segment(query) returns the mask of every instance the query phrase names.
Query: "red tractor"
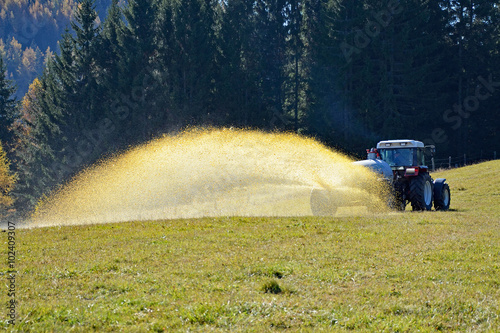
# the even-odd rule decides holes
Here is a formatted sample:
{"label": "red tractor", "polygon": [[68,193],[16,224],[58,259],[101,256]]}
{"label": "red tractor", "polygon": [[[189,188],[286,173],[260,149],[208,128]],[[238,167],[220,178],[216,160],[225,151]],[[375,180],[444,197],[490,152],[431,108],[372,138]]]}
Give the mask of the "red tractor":
{"label": "red tractor", "polygon": [[[433,180],[429,173],[429,169],[426,163],[426,150],[430,149],[431,156],[435,151],[434,146],[424,146],[423,142],[412,140],[390,140],[378,142],[377,147],[367,150],[368,156],[367,160],[353,162],[371,169],[387,182],[392,193],[387,201],[390,207],[401,211],[405,210],[407,203],[410,203],[414,211],[432,210],[433,203],[435,210],[448,210],[450,206],[450,190],[446,180],[441,178]],[[338,207],[362,205],[358,200],[348,197],[342,189],[321,189],[314,188],[311,194],[311,208],[314,215],[334,215]]]}
{"label": "red tractor", "polygon": [[[369,158],[373,158],[375,152],[375,158],[385,162],[392,172],[392,186],[395,198],[395,208],[399,210],[404,210],[408,201],[411,205],[413,210],[431,210],[433,205],[436,210],[448,210],[450,205],[450,189],[445,179],[439,178],[433,181],[429,173],[429,169],[426,163],[426,149],[430,149],[432,156],[435,151],[434,145],[426,147],[422,142],[413,140],[389,140],[378,142],[376,150],[369,154]],[[362,160],[359,164],[364,164]]]}

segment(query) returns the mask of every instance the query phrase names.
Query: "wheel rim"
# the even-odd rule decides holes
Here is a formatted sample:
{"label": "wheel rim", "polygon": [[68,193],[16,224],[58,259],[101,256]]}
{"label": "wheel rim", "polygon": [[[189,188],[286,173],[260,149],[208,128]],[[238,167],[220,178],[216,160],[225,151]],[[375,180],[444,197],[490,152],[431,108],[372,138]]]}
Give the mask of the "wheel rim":
{"label": "wheel rim", "polygon": [[447,207],[449,204],[450,194],[449,196],[449,191],[445,189],[443,192],[443,201],[444,207]]}
{"label": "wheel rim", "polygon": [[432,200],[432,188],[430,182],[427,181],[425,184],[424,191],[424,198],[426,206],[432,205],[431,204]]}

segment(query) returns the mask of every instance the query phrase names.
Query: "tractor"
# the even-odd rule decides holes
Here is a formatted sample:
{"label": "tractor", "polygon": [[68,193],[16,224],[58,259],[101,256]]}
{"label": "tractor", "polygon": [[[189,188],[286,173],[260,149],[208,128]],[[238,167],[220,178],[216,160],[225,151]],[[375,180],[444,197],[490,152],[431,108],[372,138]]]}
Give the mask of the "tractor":
{"label": "tractor", "polygon": [[[435,146],[424,146],[423,142],[412,140],[389,140],[379,142],[376,149],[373,148],[367,151],[368,155],[368,161],[373,159],[379,160],[386,170],[388,170],[387,165],[392,172],[392,188],[394,196],[394,207],[398,210],[404,210],[408,202],[411,204],[413,210],[421,211],[424,210],[432,210],[433,203],[435,210],[448,210],[450,205],[450,191],[449,186],[446,182],[446,179],[440,178],[433,180],[429,173],[429,169],[426,163],[426,150],[430,150],[431,156],[435,153]],[[374,164],[363,161],[354,163],[369,166]]]}
{"label": "tractor", "polygon": [[[404,211],[408,202],[414,211],[420,211],[431,210],[434,203],[435,210],[447,211],[450,206],[450,189],[445,179],[440,178],[433,181],[426,163],[426,158],[429,154],[433,156],[435,152],[435,146],[424,146],[423,142],[412,140],[389,140],[379,142],[376,147],[367,150],[367,160],[353,162],[356,164],[369,168],[379,175],[379,180],[385,181],[390,189],[387,201],[389,207],[397,210]],[[314,215],[330,215],[335,214],[336,209],[341,206],[348,206],[357,205],[354,199],[342,199],[343,195],[337,190],[313,189],[311,196],[311,208]]]}

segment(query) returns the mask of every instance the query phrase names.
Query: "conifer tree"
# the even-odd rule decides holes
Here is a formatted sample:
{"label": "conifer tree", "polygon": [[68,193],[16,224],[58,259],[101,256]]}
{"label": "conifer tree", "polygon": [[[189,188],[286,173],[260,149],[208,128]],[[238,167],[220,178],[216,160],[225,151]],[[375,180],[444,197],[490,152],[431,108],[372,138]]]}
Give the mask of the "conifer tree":
{"label": "conifer tree", "polygon": [[254,24],[256,37],[254,41],[254,45],[255,55],[259,64],[256,69],[259,75],[258,82],[261,94],[262,107],[267,111],[264,120],[268,128],[286,128],[290,122],[285,115],[284,102],[285,104],[284,87],[285,78],[284,71],[284,67],[286,63],[286,35],[285,18],[283,14],[285,7],[285,0],[271,1],[261,0],[256,2],[254,9]]}
{"label": "conifer tree", "polygon": [[252,20],[253,12],[253,4],[243,0],[232,0],[227,3],[222,16],[221,31],[218,39],[220,51],[218,62],[219,66],[219,78],[217,82],[217,107],[228,124],[240,126],[262,126],[261,119],[265,117],[259,105],[259,95],[257,62],[254,56],[255,52],[253,44],[255,27]]}
{"label": "conifer tree", "polygon": [[302,1],[296,0],[288,0],[285,6],[284,10],[286,33],[288,59],[287,64],[285,88],[286,86],[286,105],[291,119],[293,119],[293,128],[297,133],[299,129],[299,107],[302,108],[300,101],[301,97],[301,92],[303,84],[303,73],[302,75],[304,50],[302,29],[303,27],[303,5]]}
{"label": "conifer tree", "polygon": [[175,5],[173,17],[174,21],[174,39],[176,52],[173,57],[172,68],[174,76],[172,81],[174,102],[181,111],[185,120],[189,124],[199,124],[205,122],[209,122],[213,111],[213,94],[214,68],[216,55],[214,29],[214,7],[216,2],[212,0],[181,1]]}
{"label": "conifer tree", "polygon": [[150,123],[153,117],[155,106],[156,90],[156,86],[153,81],[150,73],[154,71],[154,67],[158,56],[155,43],[157,27],[157,22],[156,17],[158,9],[156,1],[144,0],[131,0],[123,12],[126,21],[122,36],[123,44],[123,55],[121,58],[121,64],[123,72],[119,84],[123,89],[122,92],[130,102],[130,113],[125,122],[129,129],[127,132],[129,140],[139,142],[149,139],[152,135],[153,129]]}
{"label": "conifer tree", "polygon": [[73,95],[73,101],[77,114],[74,115],[77,127],[73,130],[84,130],[90,124],[95,123],[97,119],[98,107],[95,103],[97,99],[96,69],[97,48],[99,44],[99,38],[100,28],[96,26],[97,14],[95,10],[95,0],[80,0],[78,8],[75,14],[74,20],[71,25],[75,35],[73,42],[73,49],[72,54],[74,63],[75,87],[77,91]]}
{"label": "conifer tree", "polygon": [[120,66],[121,63],[120,58],[123,52],[123,47],[122,42],[120,39],[123,34],[124,25],[121,19],[122,13],[117,0],[113,0],[108,12],[107,18],[103,24],[102,34],[101,36],[99,50],[96,55],[98,58],[97,62],[98,62],[102,76],[100,83],[103,85],[105,92],[114,91],[119,91],[118,82],[119,84],[119,75],[123,70]]}
{"label": "conifer tree", "polygon": [[328,105],[327,98],[332,89],[332,83],[335,76],[332,75],[332,67],[328,59],[332,56],[331,41],[330,34],[331,18],[335,16],[331,13],[332,9],[320,0],[308,0],[304,2],[304,26],[303,30],[304,50],[304,62],[303,67],[304,73],[302,94],[304,94],[305,114],[302,123],[302,128],[304,132],[318,137],[326,141],[331,134],[331,124],[329,119],[326,105]]}
{"label": "conifer tree", "polygon": [[2,57],[0,53],[0,140],[4,142],[4,144],[10,145],[12,142],[12,137],[11,128],[13,123],[16,116],[16,112],[17,104],[16,100],[13,96],[16,89],[11,81],[7,79],[6,74],[6,68],[4,64]]}

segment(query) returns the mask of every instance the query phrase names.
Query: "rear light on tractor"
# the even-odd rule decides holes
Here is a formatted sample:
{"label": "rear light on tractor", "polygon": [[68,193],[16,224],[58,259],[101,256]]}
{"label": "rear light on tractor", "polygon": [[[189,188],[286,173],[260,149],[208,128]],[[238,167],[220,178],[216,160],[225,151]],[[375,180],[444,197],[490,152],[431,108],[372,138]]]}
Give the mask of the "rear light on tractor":
{"label": "rear light on tractor", "polygon": [[405,172],[405,176],[418,176],[419,172],[419,167],[413,167],[411,168],[407,168]]}

